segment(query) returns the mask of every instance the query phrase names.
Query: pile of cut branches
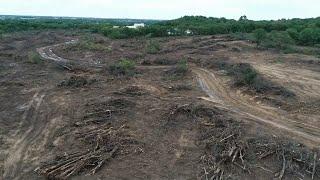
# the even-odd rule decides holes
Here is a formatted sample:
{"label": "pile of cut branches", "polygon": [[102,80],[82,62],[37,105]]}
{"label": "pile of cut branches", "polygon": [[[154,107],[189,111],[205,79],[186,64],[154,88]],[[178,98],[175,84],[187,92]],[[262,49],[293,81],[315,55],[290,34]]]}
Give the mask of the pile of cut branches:
{"label": "pile of cut branches", "polygon": [[87,77],[81,76],[77,76],[73,75],[67,79],[64,80],[58,84],[58,87],[71,87],[76,88],[88,86],[94,83],[95,81],[96,83],[96,79],[90,79]]}
{"label": "pile of cut branches", "polygon": [[79,126],[91,124],[104,124],[102,123],[110,122],[111,118],[124,113],[130,108],[134,107],[135,103],[127,99],[121,98],[118,98],[114,99],[109,99],[106,101],[95,102],[90,104],[86,104],[86,109],[85,114],[81,119],[81,121],[76,122],[76,125]]}
{"label": "pile of cut branches", "polygon": [[57,157],[53,160],[44,164],[36,169],[35,171],[42,175],[43,175],[50,179],[66,179],[77,174],[82,173],[89,175],[95,174],[101,167],[111,159],[118,154],[124,153],[126,149],[130,149],[130,146],[135,145],[138,143],[133,136],[124,125],[118,128],[114,128],[109,123],[101,127],[97,126],[91,127],[87,127],[76,133],[76,137],[90,147],[89,150],[79,151],[65,154]]}
{"label": "pile of cut branches", "polygon": [[114,92],[114,94],[121,95],[137,96],[140,96],[148,94],[148,93],[145,89],[140,86],[135,85],[131,85],[133,86],[130,86],[123,88],[118,91]]}
{"label": "pile of cut branches", "polygon": [[241,179],[251,174],[259,174],[263,171],[278,179],[291,178],[305,179],[307,178],[316,179],[320,179],[320,171],[319,152],[316,152],[298,143],[285,139],[263,135],[249,134],[245,129],[245,125],[228,116],[226,112],[216,108],[207,107],[203,105],[191,104],[186,104],[182,105],[177,105],[171,108],[168,117],[168,125],[172,126],[175,123],[181,123],[181,120],[185,121],[190,120],[199,124],[199,130],[198,145],[204,147],[204,153],[201,157],[202,164],[199,179]]}
{"label": "pile of cut branches", "polygon": [[[200,124],[200,132],[199,143],[205,146],[205,153],[201,158],[202,163],[203,161],[202,179],[224,179],[228,177],[239,178],[239,174],[243,173],[250,174],[258,169],[263,170],[275,178],[282,179],[286,176],[293,178],[305,179],[307,177],[311,177],[311,179],[316,179],[320,178],[320,167],[318,153],[313,151],[302,145],[289,140],[267,136],[258,136],[250,137],[241,123],[224,116],[219,116],[208,113],[201,113],[208,116],[207,122]],[[269,166],[266,167],[266,162],[270,162]]]}

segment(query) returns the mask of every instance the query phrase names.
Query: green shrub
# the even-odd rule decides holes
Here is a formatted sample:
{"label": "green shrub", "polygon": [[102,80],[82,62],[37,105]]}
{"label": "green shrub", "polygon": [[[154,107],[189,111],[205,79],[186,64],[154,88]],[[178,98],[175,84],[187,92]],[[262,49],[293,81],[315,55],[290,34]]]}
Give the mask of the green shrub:
{"label": "green shrub", "polygon": [[289,45],[293,45],[295,44],[294,41],[286,31],[272,31],[272,32],[268,34],[266,39],[262,43],[263,46],[269,48],[273,48],[280,49],[278,50],[284,49]]}
{"label": "green shrub", "polygon": [[301,53],[301,51],[300,51],[296,48],[294,46],[289,45],[285,46],[282,50],[282,52],[286,54],[293,53]]}
{"label": "green shrub", "polygon": [[290,28],[286,30],[290,37],[296,41],[300,40],[299,39],[299,34],[297,30],[298,29]]}
{"label": "green shrub", "polygon": [[307,28],[303,30],[300,34],[300,35],[299,39],[301,44],[308,45],[314,45],[320,43],[320,28]]}
{"label": "green shrub", "polygon": [[149,40],[151,41],[147,41],[149,42],[147,43],[145,48],[147,53],[151,54],[155,54],[159,52],[161,49],[159,42],[154,40]]}
{"label": "green shrub", "polygon": [[235,64],[231,65],[231,66],[228,72],[231,75],[235,78],[235,85],[240,86],[244,85],[248,85],[250,86],[254,84],[257,77],[257,73],[249,64],[245,63],[238,63],[240,64]]}
{"label": "green shrub", "polygon": [[126,36],[119,31],[120,30],[114,30],[112,31],[106,36],[112,39],[122,39],[126,37]]}
{"label": "green shrub", "polygon": [[177,80],[185,76],[189,71],[188,65],[186,60],[180,60],[177,64],[169,69],[170,70],[165,71],[164,77],[166,78],[164,79],[173,80]]}
{"label": "green shrub", "polygon": [[122,59],[123,60],[119,60],[121,61],[117,63],[112,65],[109,67],[109,71],[112,75],[123,76],[133,76],[135,73],[135,62],[126,59]]}
{"label": "green shrub", "polygon": [[258,46],[264,41],[267,36],[267,33],[264,29],[260,28],[261,29],[256,29],[253,33],[253,35],[255,39],[255,42],[256,40]]}
{"label": "green shrub", "polygon": [[186,60],[182,60],[178,62],[176,70],[176,73],[181,74],[186,74],[188,72],[188,68],[187,61]]}
{"label": "green shrub", "polygon": [[40,55],[38,53],[31,51],[33,52],[29,52],[28,55],[28,61],[26,62],[33,64],[40,64],[44,61],[42,61]]}

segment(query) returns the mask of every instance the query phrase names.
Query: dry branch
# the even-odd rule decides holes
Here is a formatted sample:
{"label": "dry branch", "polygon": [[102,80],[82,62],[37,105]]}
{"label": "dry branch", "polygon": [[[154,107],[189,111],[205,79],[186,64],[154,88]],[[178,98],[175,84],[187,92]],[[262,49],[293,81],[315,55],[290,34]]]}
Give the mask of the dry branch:
{"label": "dry branch", "polygon": [[[126,126],[124,125],[118,128],[114,128],[108,124],[107,125],[101,126],[91,129],[84,129],[76,134],[77,137],[92,147],[88,150],[71,153],[70,154],[66,153],[61,157],[56,158],[55,160],[37,168],[36,172],[47,177],[51,179],[66,179],[72,176],[83,172],[89,175],[93,175],[98,170],[108,161],[115,156],[118,151],[121,150],[127,146],[126,143],[134,141],[130,134],[126,130]],[[132,141],[128,141],[129,138]]]}

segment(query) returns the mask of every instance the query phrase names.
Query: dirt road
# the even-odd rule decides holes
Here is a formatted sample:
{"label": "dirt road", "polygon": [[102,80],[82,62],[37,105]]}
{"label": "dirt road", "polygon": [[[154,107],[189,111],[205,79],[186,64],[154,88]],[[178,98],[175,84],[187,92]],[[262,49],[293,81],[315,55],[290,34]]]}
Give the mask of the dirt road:
{"label": "dirt road", "polygon": [[210,97],[202,97],[202,99],[215,103],[220,107],[228,110],[237,114],[250,121],[254,121],[260,123],[262,123],[271,127],[275,127],[286,131],[291,134],[293,138],[298,140],[312,147],[318,147],[320,144],[320,127],[316,126],[303,122],[294,119],[290,119],[285,113],[280,111],[275,108],[266,107],[258,104],[253,100],[238,92],[234,92],[226,87],[219,78],[217,78],[211,71],[200,68],[194,68],[193,71],[198,76],[198,80],[201,87],[206,93]]}
{"label": "dirt road", "polygon": [[[226,109],[236,114],[249,121],[252,121],[266,125],[272,128],[278,128],[292,135],[293,138],[311,147],[319,147],[320,143],[320,125],[318,126],[301,121],[297,119],[293,119],[285,112],[274,108],[261,105],[252,100],[251,98],[244,95],[239,92],[235,92],[231,90],[218,78],[210,71],[202,68],[192,67],[192,71],[197,75],[199,83],[203,91],[209,96],[201,98],[214,103],[221,108]],[[70,60],[60,57],[53,53],[52,48],[65,44],[75,43],[78,41],[74,40],[62,44],[58,44],[53,46],[49,46],[37,49],[38,52],[43,59],[51,60],[60,65],[68,63]],[[293,79],[297,76],[292,76],[293,80],[296,81],[301,81],[298,79]],[[275,71],[271,71],[274,73],[270,73],[270,77],[274,75]],[[96,66],[96,64],[91,64],[91,66]],[[268,69],[266,69],[266,73],[269,73]],[[300,74],[299,78],[304,78]],[[258,70],[264,70],[262,67]]]}

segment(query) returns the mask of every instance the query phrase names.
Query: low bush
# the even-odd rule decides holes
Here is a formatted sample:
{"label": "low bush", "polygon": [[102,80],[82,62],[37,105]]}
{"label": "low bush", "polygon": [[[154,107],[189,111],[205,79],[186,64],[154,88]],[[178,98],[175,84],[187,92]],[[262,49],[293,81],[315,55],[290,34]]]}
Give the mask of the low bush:
{"label": "low bush", "polygon": [[182,60],[178,62],[177,65],[173,66],[172,68],[165,72],[165,76],[170,79],[173,80],[184,76],[188,73],[189,69],[187,63],[187,61],[186,60]]}
{"label": "low bush", "polygon": [[33,52],[29,52],[28,54],[28,58],[27,62],[31,64],[40,64],[44,61],[42,61],[40,55],[38,53],[31,51]]}
{"label": "low bush", "polygon": [[300,40],[299,39],[299,33],[296,29],[292,28],[287,29],[286,31],[289,35],[290,37],[296,41]]}
{"label": "low bush", "polygon": [[255,42],[256,40],[258,46],[266,39],[267,35],[267,33],[264,29],[260,28],[261,29],[256,29],[253,33],[253,35],[255,39]]}
{"label": "low bush", "polygon": [[306,45],[312,45],[319,44],[320,42],[320,28],[308,28],[304,29],[304,30],[300,32],[299,39],[301,44]]}
{"label": "low bush", "polygon": [[183,75],[187,73],[188,71],[188,65],[186,60],[183,60],[179,61],[176,67],[176,73],[179,74]]}
{"label": "low bush", "polygon": [[145,48],[146,52],[150,54],[154,54],[158,53],[161,49],[161,47],[159,43],[160,42],[158,42],[154,40],[149,40],[151,41],[148,41]]}
{"label": "low bush", "polygon": [[281,50],[286,48],[291,45],[293,45],[295,44],[294,40],[290,37],[289,33],[285,31],[272,31],[272,32],[268,34],[264,41],[262,42],[261,43],[262,46],[268,48],[275,48]]}
{"label": "low bush", "polygon": [[136,66],[135,62],[126,59],[122,59],[123,60],[119,60],[121,61],[117,63],[112,65],[109,67],[109,71],[112,75],[123,76],[133,76],[135,73],[135,66]]}

